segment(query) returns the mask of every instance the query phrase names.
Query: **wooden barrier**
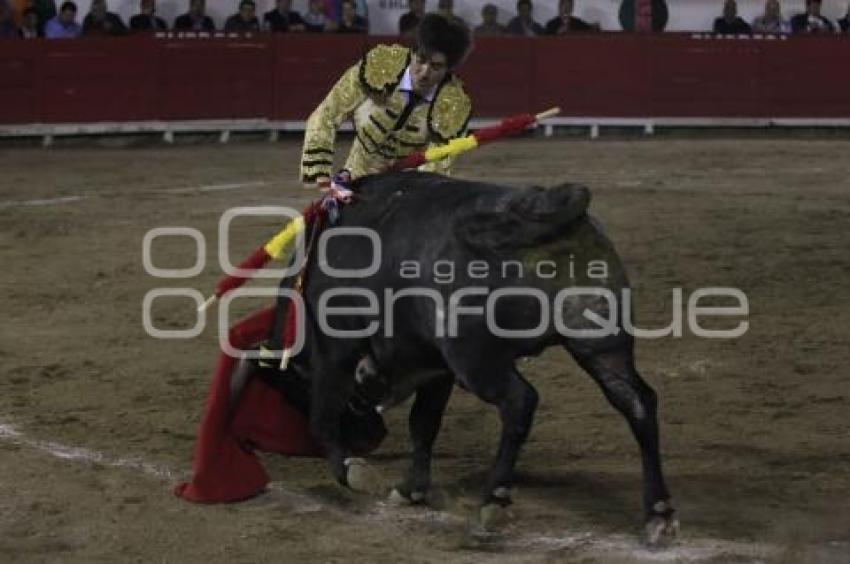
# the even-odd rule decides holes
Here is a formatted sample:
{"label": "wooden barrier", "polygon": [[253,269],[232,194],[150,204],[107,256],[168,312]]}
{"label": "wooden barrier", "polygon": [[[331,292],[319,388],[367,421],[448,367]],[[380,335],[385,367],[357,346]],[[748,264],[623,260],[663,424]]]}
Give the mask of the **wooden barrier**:
{"label": "wooden barrier", "polygon": [[[850,41],[844,38],[719,38],[706,35],[662,35],[599,34],[560,38],[479,38],[473,52],[459,70],[475,101],[475,117],[491,117],[559,105],[567,118],[812,118],[844,120],[850,117],[850,76],[840,62],[850,60]],[[4,41],[0,50],[0,124],[44,124],[196,120],[260,119],[303,122],[343,70],[378,41],[399,41],[395,38],[266,34],[240,38],[138,37],[52,41]]]}

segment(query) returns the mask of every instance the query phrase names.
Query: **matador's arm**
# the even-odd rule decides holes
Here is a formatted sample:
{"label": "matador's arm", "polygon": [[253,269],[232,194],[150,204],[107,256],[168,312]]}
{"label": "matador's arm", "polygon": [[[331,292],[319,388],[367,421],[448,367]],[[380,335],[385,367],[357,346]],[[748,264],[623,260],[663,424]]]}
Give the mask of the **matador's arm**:
{"label": "matador's arm", "polygon": [[361,62],[351,67],[345,72],[318,107],[313,112],[307,120],[301,163],[301,180],[306,183],[314,183],[319,176],[332,176],[335,139],[338,127],[363,101],[367,95],[359,79]]}

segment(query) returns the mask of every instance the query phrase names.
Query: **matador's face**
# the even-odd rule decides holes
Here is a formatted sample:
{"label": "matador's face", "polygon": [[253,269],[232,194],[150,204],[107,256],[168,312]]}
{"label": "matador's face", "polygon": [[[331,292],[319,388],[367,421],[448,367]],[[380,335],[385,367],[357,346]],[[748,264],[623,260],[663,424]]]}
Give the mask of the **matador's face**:
{"label": "matador's face", "polygon": [[438,52],[428,54],[424,53],[415,53],[412,58],[410,66],[414,92],[420,95],[424,95],[430,91],[440,83],[446,76],[449,71],[447,60],[445,54]]}

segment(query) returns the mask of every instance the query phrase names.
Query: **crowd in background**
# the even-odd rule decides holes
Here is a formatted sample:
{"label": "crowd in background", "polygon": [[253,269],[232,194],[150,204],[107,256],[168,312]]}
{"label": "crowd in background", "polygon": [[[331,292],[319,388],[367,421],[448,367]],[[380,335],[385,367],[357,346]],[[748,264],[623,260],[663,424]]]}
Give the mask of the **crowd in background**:
{"label": "crowd in background", "polygon": [[755,18],[750,24],[737,15],[737,5],[735,0],[725,0],[722,15],[714,21],[713,32],[720,34],[783,33],[806,34],[829,34],[837,32],[848,33],[848,21],[850,14],[850,3],[844,17],[838,20],[837,25],[821,14],[822,0],[806,0],[805,12],[797,14],[788,19],[783,16],[779,0],[766,0],[763,14]]}
{"label": "crowd in background", "polygon": [[[219,27],[206,13],[205,0],[189,0],[188,11],[175,19],[171,25],[156,15],[156,0],[140,0],[139,13],[131,17],[126,25],[120,16],[108,10],[107,0],[92,0],[90,10],[79,23],[76,4],[70,0],[63,1],[57,10],[55,0],[28,0],[20,14],[12,9],[7,0],[0,0],[0,38],[71,38],[81,36],[118,36],[136,32],[175,30],[209,32],[219,30],[230,32],[347,33],[369,33],[369,18],[366,0],[308,0],[308,10],[302,14],[291,9],[292,0],[277,0],[275,8],[261,16],[257,15],[255,0],[239,0],[237,11]],[[806,34],[849,33],[850,3],[844,17],[834,22],[821,15],[821,0],[806,0],[806,11],[788,18],[783,15],[780,0],[766,0],[763,13],[750,23],[738,17],[736,0],[724,0],[720,16],[714,21],[713,32],[719,34],[782,33]],[[544,23],[535,20],[532,0],[518,0],[515,14],[501,14],[497,6],[490,4],[483,5],[480,23],[473,28],[477,36],[515,35],[522,36],[555,35],[599,31],[598,23],[587,22],[573,15],[574,0],[559,0],[558,16]],[[640,31],[663,31],[666,22],[667,8],[665,0],[624,0],[620,14],[624,29]],[[427,9],[426,0],[409,0],[409,11],[401,16],[398,27],[399,35],[411,36]],[[454,0],[437,0],[436,11],[447,18],[466,23],[454,13]]]}
{"label": "crowd in background", "polygon": [[0,38],[20,38],[43,37],[50,39],[84,36],[119,36],[131,33],[169,30],[207,32],[221,30],[229,32],[299,32],[368,33],[368,18],[365,0],[309,0],[309,10],[303,15],[291,9],[291,0],[277,0],[275,9],[263,14],[261,20],[257,13],[255,0],[239,0],[236,13],[227,18],[220,28],[206,13],[205,0],[189,0],[188,11],[177,17],[171,25],[156,15],[156,0],[141,0],[139,13],[131,17],[126,25],[120,16],[108,10],[107,0],[92,0],[91,8],[80,23],[76,4],[71,0],[63,1],[57,10],[55,0],[33,0],[22,12],[18,20],[6,0],[0,0]]}

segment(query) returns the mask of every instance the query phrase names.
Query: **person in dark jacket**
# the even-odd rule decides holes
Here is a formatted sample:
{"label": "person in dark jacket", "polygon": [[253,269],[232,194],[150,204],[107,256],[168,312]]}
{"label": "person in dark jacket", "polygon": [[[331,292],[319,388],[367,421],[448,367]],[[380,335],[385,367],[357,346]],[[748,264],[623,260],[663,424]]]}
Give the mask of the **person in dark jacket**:
{"label": "person in dark jacket", "polygon": [[163,31],[168,29],[167,23],[162,18],[155,16],[155,0],[141,0],[140,5],[140,13],[131,17],[129,24],[130,30],[135,31]]}
{"label": "person in dark jacket", "polygon": [[532,36],[543,35],[545,32],[544,27],[534,20],[532,15],[533,9],[533,5],[531,0],[518,0],[516,7],[517,15],[509,21],[506,27],[507,33],[512,35],[527,36]]}
{"label": "person in dark jacket", "polygon": [[548,22],[545,28],[546,35],[562,35],[577,32],[584,32],[597,30],[598,28],[590,24],[579,18],[572,15],[573,9],[573,0],[560,0],[559,5],[559,15]]}
{"label": "person in dark jacket", "polygon": [[24,10],[22,17],[22,24],[20,30],[21,37],[24,39],[32,39],[45,36],[41,28],[38,13],[35,8],[29,7]]}
{"label": "person in dark jacket", "polygon": [[296,11],[291,10],[291,0],[277,0],[275,9],[265,13],[263,20],[264,29],[271,32],[296,32],[305,31],[305,27],[304,22],[300,14]]}
{"label": "person in dark jacket", "polygon": [[9,5],[5,0],[0,0],[0,39],[17,39],[21,38],[21,31],[15,23],[11,7]]}
{"label": "person in dark jacket", "polygon": [[735,0],[725,0],[724,4],[722,17],[716,18],[713,24],[713,33],[720,34],[751,34],[752,30],[749,24],[737,15],[737,4]]}
{"label": "person in dark jacket", "polygon": [[260,24],[256,14],[256,3],[252,0],[241,0],[239,7],[239,11],[228,18],[225,23],[224,30],[228,32],[256,32],[260,31]]}
{"label": "person in dark jacket", "polygon": [[354,0],[343,0],[341,3],[341,15],[337,29],[337,33],[368,33],[368,21],[356,13],[356,6]]}
{"label": "person in dark jacket", "polygon": [[847,11],[844,17],[837,21],[839,25],[840,29],[842,33],[850,33],[850,4],[848,4]]}
{"label": "person in dark jacket", "polygon": [[483,6],[482,11],[482,24],[473,29],[476,36],[497,36],[506,34],[506,27],[498,22],[498,8],[495,4],[488,3]]}
{"label": "person in dark jacket", "polygon": [[619,9],[618,18],[623,31],[644,33],[651,32],[659,33],[665,30],[669,17],[669,11],[666,0],[622,0]]}
{"label": "person in dark jacket", "polygon": [[83,20],[82,33],[83,36],[118,36],[125,35],[128,31],[126,26],[118,15],[107,10],[106,0],[93,0],[90,11]]}
{"label": "person in dark jacket", "polygon": [[806,0],[806,12],[792,17],[791,22],[792,33],[799,34],[830,34],[834,33],[834,24],[828,19],[821,15],[821,0]]}
{"label": "person in dark jacket", "polygon": [[402,15],[399,20],[399,34],[403,36],[410,37],[414,36],[417,28],[425,13],[425,0],[408,0],[409,11]]}
{"label": "person in dark jacket", "polygon": [[57,15],[57,8],[55,0],[28,0],[27,4],[29,4],[36,12],[38,16],[38,28],[40,36],[44,37],[46,23]]}
{"label": "person in dark jacket", "polygon": [[181,16],[177,17],[174,23],[174,30],[181,31],[201,31],[210,32],[215,31],[215,25],[212,19],[205,15],[205,0],[190,0],[189,11]]}

